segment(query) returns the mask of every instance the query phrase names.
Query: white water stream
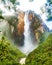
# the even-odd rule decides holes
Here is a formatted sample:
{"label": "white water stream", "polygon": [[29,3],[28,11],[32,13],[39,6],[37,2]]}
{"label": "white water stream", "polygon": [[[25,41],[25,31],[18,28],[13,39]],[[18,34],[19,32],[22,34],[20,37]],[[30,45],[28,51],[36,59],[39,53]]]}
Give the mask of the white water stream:
{"label": "white water stream", "polygon": [[24,31],[24,38],[25,36],[24,41],[24,46],[20,46],[19,48],[21,51],[27,55],[38,46],[37,41],[36,43],[35,38],[32,32],[30,27],[31,23],[32,22],[28,20],[28,12],[26,12],[24,18],[24,24],[25,22]]}
{"label": "white water stream", "polygon": [[[25,25],[24,28],[24,45],[22,46],[18,46],[19,50],[21,50],[24,54],[28,55],[30,52],[36,48],[38,44],[37,43],[35,40],[35,38],[32,31],[31,30],[30,25],[31,27],[31,21],[29,21],[28,16],[28,12],[26,12],[24,17],[24,21]],[[3,20],[4,21],[0,22],[0,31],[4,33],[4,35],[5,33],[8,38],[10,35],[10,31],[9,26],[7,22]],[[10,37],[10,39],[11,39],[11,38]]]}

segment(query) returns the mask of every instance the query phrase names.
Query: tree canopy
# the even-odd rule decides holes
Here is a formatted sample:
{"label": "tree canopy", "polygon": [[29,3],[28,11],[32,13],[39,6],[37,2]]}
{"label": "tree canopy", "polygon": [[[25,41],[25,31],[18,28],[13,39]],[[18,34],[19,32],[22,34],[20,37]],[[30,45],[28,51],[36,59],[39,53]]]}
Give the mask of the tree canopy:
{"label": "tree canopy", "polygon": [[39,45],[39,47],[29,54],[26,60],[26,65],[52,65],[52,34],[50,34],[46,40],[46,41]]}

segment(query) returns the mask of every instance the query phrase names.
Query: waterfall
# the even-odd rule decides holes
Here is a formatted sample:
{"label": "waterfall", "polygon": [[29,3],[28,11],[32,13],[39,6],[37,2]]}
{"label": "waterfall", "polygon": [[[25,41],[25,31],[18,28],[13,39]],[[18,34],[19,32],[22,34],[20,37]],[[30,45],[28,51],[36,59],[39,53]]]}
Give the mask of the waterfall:
{"label": "waterfall", "polygon": [[21,51],[27,55],[33,50],[37,47],[38,44],[37,43],[35,40],[35,37],[32,32],[30,27],[31,23],[31,21],[29,21],[28,16],[28,12],[26,12],[24,18],[24,25],[25,23],[24,28],[24,46],[18,48],[21,50]]}

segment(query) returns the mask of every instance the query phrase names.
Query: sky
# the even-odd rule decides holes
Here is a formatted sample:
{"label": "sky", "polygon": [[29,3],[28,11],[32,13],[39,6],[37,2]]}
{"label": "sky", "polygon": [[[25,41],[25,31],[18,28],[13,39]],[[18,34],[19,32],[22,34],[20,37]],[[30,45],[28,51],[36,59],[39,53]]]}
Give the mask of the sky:
{"label": "sky", "polygon": [[46,15],[44,14],[40,15],[41,14],[41,10],[39,9],[48,1],[46,0],[35,0],[32,2],[27,1],[29,0],[19,0],[20,2],[20,6],[18,8],[25,11],[27,10],[31,10],[35,11],[35,13],[39,14],[41,17],[44,22],[51,31],[52,29],[52,21],[48,22],[47,20],[46,22]]}
{"label": "sky", "polygon": [[[47,0],[35,0],[31,2],[28,1],[30,0],[18,0],[20,3],[21,4],[17,6],[17,9],[23,10],[24,11],[31,10],[35,11],[35,13],[39,14],[44,22],[47,26],[47,28],[48,26],[51,31],[52,29],[52,21],[48,22],[47,23],[45,14],[42,14],[41,16],[41,12],[40,8],[45,4]],[[5,8],[4,9],[4,5],[0,3],[0,9],[4,12],[3,15],[11,15],[15,12],[14,11],[12,8],[10,11]],[[11,5],[11,4],[10,3],[10,5]]]}
{"label": "sky", "polygon": [[[30,0],[16,0],[20,2],[20,5],[17,5],[17,9],[24,10],[22,11],[32,10],[36,12],[38,15],[40,12],[40,7],[44,5],[43,4],[47,1],[45,0],[41,1],[43,0],[35,0],[31,2],[28,1]],[[8,14],[9,16],[9,12],[11,14],[15,12],[11,9],[11,11],[10,11],[5,8],[4,9],[4,5],[0,3],[0,7],[5,13],[3,14],[7,15]],[[10,5],[11,5],[11,4],[10,3]]]}
{"label": "sky", "polygon": [[25,11],[28,10],[32,10],[36,12],[37,13],[41,12],[40,11],[40,7],[44,5],[43,4],[47,1],[45,0],[41,1],[43,0],[35,0],[31,2],[28,1],[30,0],[18,0],[20,1],[20,6],[16,8],[18,8]]}

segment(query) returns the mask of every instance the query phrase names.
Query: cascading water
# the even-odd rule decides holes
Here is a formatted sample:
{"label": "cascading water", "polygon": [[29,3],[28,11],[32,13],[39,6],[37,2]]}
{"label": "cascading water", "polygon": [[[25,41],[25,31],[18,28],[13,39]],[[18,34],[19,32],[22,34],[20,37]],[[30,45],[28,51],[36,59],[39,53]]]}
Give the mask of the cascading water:
{"label": "cascading water", "polygon": [[30,27],[31,23],[31,21],[29,21],[28,16],[28,12],[26,12],[24,18],[24,24],[25,22],[24,31],[24,45],[18,48],[21,50],[21,51],[27,55],[34,49],[36,48],[38,44],[37,43],[35,40],[35,38],[32,32]]}

